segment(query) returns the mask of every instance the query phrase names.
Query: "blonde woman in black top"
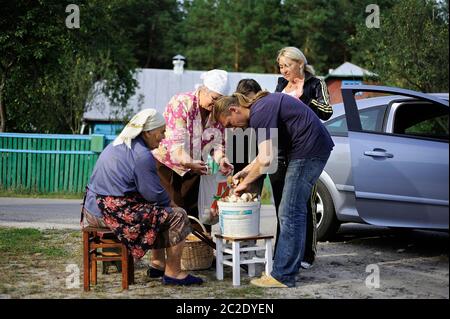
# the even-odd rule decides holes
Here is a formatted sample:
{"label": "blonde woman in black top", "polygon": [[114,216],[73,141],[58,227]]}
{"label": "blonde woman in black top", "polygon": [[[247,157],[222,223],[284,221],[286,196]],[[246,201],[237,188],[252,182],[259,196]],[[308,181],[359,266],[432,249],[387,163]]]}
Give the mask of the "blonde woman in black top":
{"label": "blonde woman in black top", "polygon": [[[278,79],[278,83],[275,91],[284,93],[300,99],[304,104],[308,105],[321,120],[328,120],[333,113],[326,84],[322,80],[315,76],[315,72],[312,66],[308,64],[307,60],[302,51],[295,47],[285,47],[278,52],[277,61],[280,72],[283,76]],[[316,252],[316,209],[316,186],[313,186],[307,218],[307,234],[304,259],[302,263],[302,268],[309,268],[314,261]],[[282,196],[284,179],[286,173],[287,159],[285,154],[279,153],[278,171],[270,176],[278,219],[278,210]],[[279,234],[279,222],[277,228]]]}

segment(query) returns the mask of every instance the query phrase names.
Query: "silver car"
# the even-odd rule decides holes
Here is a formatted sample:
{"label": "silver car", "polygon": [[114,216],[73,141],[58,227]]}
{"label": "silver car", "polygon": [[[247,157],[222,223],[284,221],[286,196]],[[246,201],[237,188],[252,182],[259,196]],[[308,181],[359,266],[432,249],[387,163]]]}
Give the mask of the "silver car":
{"label": "silver car", "polygon": [[[449,223],[449,115],[448,94],[426,94],[408,90],[388,87],[357,85],[342,87],[344,103],[333,105],[334,116],[324,123],[331,134],[335,145],[328,162],[318,182],[318,240],[325,240],[334,234],[343,222],[353,222],[392,227],[432,229],[448,229]],[[354,96],[359,92],[371,92],[392,94],[358,100]]]}

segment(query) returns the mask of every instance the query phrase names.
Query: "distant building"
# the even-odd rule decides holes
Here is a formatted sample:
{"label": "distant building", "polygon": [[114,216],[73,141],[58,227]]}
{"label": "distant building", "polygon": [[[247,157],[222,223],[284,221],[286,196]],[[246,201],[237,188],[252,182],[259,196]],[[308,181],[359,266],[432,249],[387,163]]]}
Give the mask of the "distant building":
{"label": "distant building", "polygon": [[[184,56],[178,55],[174,57],[174,69],[139,69],[136,73],[136,77],[138,84],[135,95],[130,98],[127,108],[125,109],[111,105],[108,99],[102,95],[97,96],[88,106],[83,118],[83,125],[81,134],[100,134],[113,135],[118,134],[127,120],[144,108],[154,108],[162,113],[171,97],[178,93],[193,91],[202,83],[200,76],[204,71],[192,71],[183,69],[184,61]],[[274,93],[276,87],[279,74],[269,74],[247,73],[229,72],[230,90],[230,94],[234,91],[239,81],[244,78],[251,78],[256,80],[262,88]]]}
{"label": "distant building", "polygon": [[[374,83],[371,81],[375,81],[378,75],[362,68],[349,62],[345,62],[336,69],[330,69],[328,75],[325,76],[324,79],[327,85],[330,96],[330,104],[342,103],[341,85],[345,84],[364,84],[363,81],[368,79],[370,83]],[[357,96],[358,99],[367,97],[367,93],[358,93]]]}
{"label": "distant building", "polygon": [[[136,76],[138,86],[134,95],[129,99],[127,108],[113,106],[105,96],[100,94],[88,105],[87,110],[84,114],[81,134],[96,134],[115,135],[119,133],[127,121],[135,114],[145,108],[154,108],[162,113],[170,99],[174,94],[192,91],[202,83],[200,76],[204,71],[196,71],[184,70],[185,57],[178,55],[173,58],[174,69],[137,69]],[[318,77],[325,80],[330,94],[331,104],[342,102],[341,87],[343,83],[363,84],[363,79],[370,78],[375,79],[377,75],[367,70],[361,68],[349,62],[346,62],[337,68],[329,71],[328,75]],[[247,78],[255,79],[263,89],[274,93],[280,74],[270,74],[229,72],[230,88],[232,94],[240,79]],[[359,94],[356,98],[365,98],[367,94]]]}

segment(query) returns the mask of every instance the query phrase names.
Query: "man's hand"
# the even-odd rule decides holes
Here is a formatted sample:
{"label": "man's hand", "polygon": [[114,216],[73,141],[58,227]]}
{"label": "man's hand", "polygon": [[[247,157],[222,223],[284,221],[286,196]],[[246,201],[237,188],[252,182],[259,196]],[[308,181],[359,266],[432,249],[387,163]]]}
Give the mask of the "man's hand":
{"label": "man's hand", "polygon": [[234,194],[238,196],[242,195],[244,193],[248,192],[249,184],[245,183],[246,182],[242,182],[238,184],[238,185],[234,190]]}
{"label": "man's hand", "polygon": [[239,181],[243,179],[248,175],[248,171],[240,170],[242,171],[240,171],[233,176],[233,182],[235,181]]}

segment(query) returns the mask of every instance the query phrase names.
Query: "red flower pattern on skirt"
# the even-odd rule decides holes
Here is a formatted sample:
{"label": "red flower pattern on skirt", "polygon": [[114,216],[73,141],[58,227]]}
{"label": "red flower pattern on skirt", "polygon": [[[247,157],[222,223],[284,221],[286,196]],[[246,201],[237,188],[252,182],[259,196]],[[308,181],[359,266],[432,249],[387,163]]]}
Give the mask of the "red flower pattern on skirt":
{"label": "red flower pattern on skirt", "polygon": [[126,225],[123,229],[123,233],[125,238],[130,241],[134,241],[139,237],[139,233],[137,229],[137,227],[126,227]]}
{"label": "red flower pattern on skirt", "polygon": [[144,237],[145,242],[149,243],[153,243],[155,239],[155,234],[151,232],[148,232]]}
{"label": "red flower pattern on skirt", "polygon": [[130,224],[132,223],[134,219],[133,215],[129,212],[128,211],[126,212],[122,214],[121,213],[121,217],[126,223]]}
{"label": "red flower pattern on skirt", "polygon": [[165,221],[169,213],[164,207],[159,207],[147,201],[139,194],[130,195],[122,197],[97,195],[97,203],[101,210],[106,224],[113,231],[120,241],[126,244],[135,258],[142,258],[148,250],[152,248],[161,224]]}

